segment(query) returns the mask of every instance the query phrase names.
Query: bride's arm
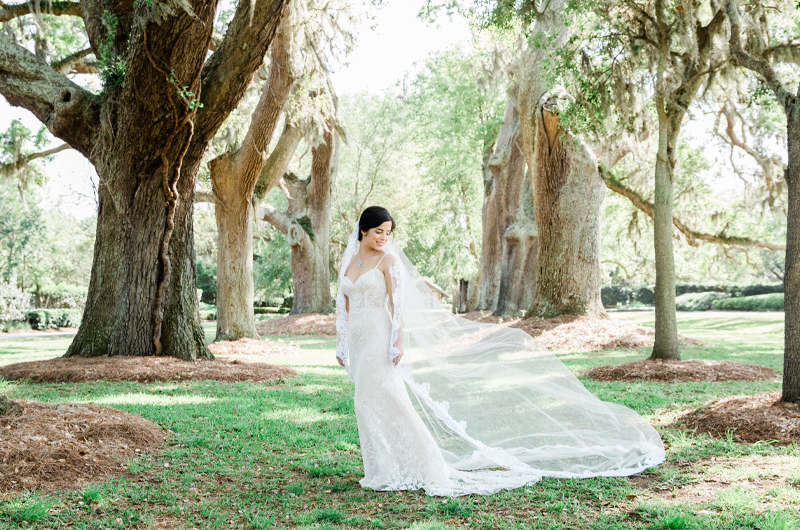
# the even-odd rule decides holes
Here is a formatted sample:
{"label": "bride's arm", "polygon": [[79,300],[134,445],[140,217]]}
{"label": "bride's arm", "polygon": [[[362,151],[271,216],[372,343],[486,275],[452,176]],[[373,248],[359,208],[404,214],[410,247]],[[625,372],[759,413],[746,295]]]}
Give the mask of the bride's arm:
{"label": "bride's arm", "polygon": [[337,314],[336,323],[337,345],[336,355],[338,364],[344,368],[347,360],[348,350],[348,325],[349,303],[348,297],[344,294],[340,287],[337,297]]}
{"label": "bride's arm", "polygon": [[392,322],[390,344],[390,358],[395,365],[398,365],[404,353],[402,342],[402,313],[403,285],[400,262],[393,256],[389,255],[385,260],[386,265],[383,271],[391,309],[392,309]]}

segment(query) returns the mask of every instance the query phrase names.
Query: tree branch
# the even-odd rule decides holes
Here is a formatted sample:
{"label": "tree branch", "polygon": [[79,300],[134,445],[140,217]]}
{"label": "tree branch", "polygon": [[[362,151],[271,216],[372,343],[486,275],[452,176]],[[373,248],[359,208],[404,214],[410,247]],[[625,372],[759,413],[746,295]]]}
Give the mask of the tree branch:
{"label": "tree branch", "polygon": [[295,80],[290,64],[289,39],[280,28],[271,44],[271,60],[268,81],[264,87],[258,103],[252,114],[249,128],[241,146],[234,155],[235,171],[242,193],[252,193],[263,169],[267,155],[267,151],[277,124]]}
{"label": "tree branch", "polygon": [[738,65],[753,71],[762,76],[775,94],[777,99],[788,113],[788,106],[793,99],[791,93],[787,91],[771,64],[766,60],[762,58],[756,58],[747,53],[743,48],[741,42],[741,24],[738,9],[738,0],[726,0],[726,13],[731,25],[729,41],[731,52]]}
{"label": "tree branch", "polygon": [[91,159],[94,132],[99,126],[99,103],[91,93],[77,85],[26,49],[12,42],[7,36],[0,34],[0,92],[11,105],[23,107],[32,112],[42,123],[46,125],[51,133],[65,141],[86,157]]}
{"label": "tree branch", "polygon": [[212,191],[195,191],[193,200],[194,204],[201,203],[208,203],[217,204],[218,200],[215,193]]}
{"label": "tree branch", "polygon": [[[82,17],[82,8],[81,3],[75,2],[53,1],[52,3],[41,3],[41,12],[45,14],[59,16],[64,15]],[[4,23],[14,19],[34,12],[34,2],[31,1],[20,4],[6,4],[0,0],[0,23]]]}
{"label": "tree branch", "polygon": [[276,145],[270,154],[266,162],[259,175],[255,188],[254,196],[256,200],[262,200],[271,189],[277,185],[280,179],[287,170],[293,156],[303,136],[302,131],[288,120]]}
{"label": "tree branch", "polygon": [[289,215],[285,212],[279,210],[270,205],[265,205],[257,208],[256,218],[268,222],[285,234],[287,234],[292,221]]}
{"label": "tree branch", "polygon": [[[87,63],[84,58],[94,53],[94,51],[91,47],[74,53],[58,61],[51,63],[51,66],[56,70],[65,75],[72,73],[96,73],[96,63]],[[94,66],[93,71],[88,71],[88,66]]]}
{"label": "tree branch", "polygon": [[67,144],[63,144],[57,147],[43,151],[24,156],[14,162],[0,164],[0,173],[7,171],[15,171],[20,169],[33,160],[53,155],[60,152],[71,148],[71,146]]}
{"label": "tree branch", "polygon": [[250,2],[238,2],[236,12],[222,41],[203,67],[202,77],[201,100],[205,110],[196,117],[194,143],[205,146],[219,128],[241,99],[252,80],[253,75],[262,64],[267,51],[275,35],[289,0],[250,0]]}
{"label": "tree branch", "polygon": [[[723,231],[717,234],[710,234],[697,231],[690,228],[682,221],[673,215],[673,225],[688,239],[695,241],[702,241],[724,245],[735,245],[745,247],[757,247],[772,250],[786,250],[786,246],[742,237],[725,235]],[[637,208],[653,219],[654,215],[654,205],[648,201],[636,191],[630,188],[615,178],[601,167],[598,168],[609,190],[624,196]]]}

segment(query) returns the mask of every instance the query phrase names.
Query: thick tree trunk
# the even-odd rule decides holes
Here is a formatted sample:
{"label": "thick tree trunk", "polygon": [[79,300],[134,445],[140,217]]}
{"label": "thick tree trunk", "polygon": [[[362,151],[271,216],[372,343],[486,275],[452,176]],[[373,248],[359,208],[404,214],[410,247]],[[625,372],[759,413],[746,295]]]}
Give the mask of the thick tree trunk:
{"label": "thick tree trunk", "polygon": [[675,292],[675,271],[673,247],[673,187],[676,162],[678,136],[684,113],[680,110],[674,110],[659,116],[659,128],[658,149],[655,172],[654,229],[655,262],[656,270],[655,303],[655,338],[651,359],[680,359],[679,343],[677,331]]}
{"label": "thick tree trunk", "polygon": [[243,337],[259,338],[255,328],[253,303],[254,299],[252,239],[254,215],[253,196],[258,182],[262,196],[277,184],[277,179],[260,179],[267,159],[265,154],[294,81],[289,65],[289,38],[280,29],[273,41],[269,77],[257,106],[252,115],[250,127],[241,147],[237,151],[220,155],[208,164],[211,175],[212,187],[216,196],[215,215],[218,233],[217,274],[217,330],[215,340],[236,340]]}
{"label": "thick tree trunk", "polygon": [[492,309],[497,316],[517,316],[521,309],[528,309],[533,301],[536,283],[537,236],[530,177],[526,172],[518,110],[509,99],[494,153],[488,162],[489,176],[486,180],[486,191],[483,209],[483,242],[481,260],[481,291],[479,309]]}
{"label": "thick tree trunk", "polygon": [[555,102],[546,92],[561,89],[552,86],[545,66],[550,52],[562,46],[569,38],[570,29],[563,23],[565,0],[552,0],[543,14],[538,17],[532,33],[549,43],[545,49],[533,46],[523,51],[519,63],[514,67],[512,88],[519,108],[522,146],[531,177],[536,226],[538,237],[536,281],[534,299],[525,317],[547,317],[567,313],[606,317],[600,299],[601,275],[600,260],[600,209],[605,190],[594,155],[585,143],[559,130],[557,115],[549,110]]}
{"label": "thick tree trunk", "polygon": [[[240,3],[226,35],[216,52],[206,62],[216,5],[189,1],[190,8],[163,12],[159,23],[149,21],[148,5],[136,7],[139,18],[130,16],[131,3],[115,5],[84,3],[84,18],[94,50],[106,38],[103,9],[114,9],[124,27],[120,26],[114,44],[117,57],[125,57],[126,70],[120,86],[108,88],[97,111],[91,107],[76,118],[76,107],[65,108],[62,117],[39,104],[34,90],[24,104],[69,142],[92,159],[100,177],[97,234],[89,292],[81,327],[65,356],[131,355],[144,356],[159,353],[184,359],[211,358],[199,320],[193,242],[193,194],[201,160],[213,135],[241,98],[274,35],[287,0],[260,1],[252,9]],[[59,95],[60,101],[82,100],[74,87],[66,87],[72,92]],[[200,97],[203,108],[177,89],[182,86]],[[95,113],[99,116],[90,136],[84,128]],[[0,72],[10,67],[0,59]]]}
{"label": "thick tree trunk", "polygon": [[237,340],[242,337],[259,338],[254,325],[253,246],[253,229],[254,211],[251,198],[237,190],[238,178],[230,173],[236,169],[230,167],[228,157],[219,157],[209,164],[214,184],[214,191],[217,198],[215,205],[215,216],[218,233],[217,242],[217,282],[216,315],[217,325],[215,341],[226,340]]}
{"label": "thick tree trunk", "polygon": [[586,315],[603,318],[607,316],[601,302],[600,293],[602,276],[600,264],[600,214],[606,188],[600,176],[595,157],[587,145],[561,130],[556,109],[557,100],[563,96],[544,94],[533,108],[521,104],[520,115],[530,115],[536,122],[533,156],[529,163],[531,167],[538,239],[536,290],[533,303],[525,316],[546,318],[563,314]]}
{"label": "thick tree trunk", "polygon": [[479,304],[480,290],[479,283],[477,278],[461,279],[455,281],[453,285],[453,292],[452,313],[466,313],[480,309]]}
{"label": "thick tree trunk", "polygon": [[785,299],[785,344],[782,400],[789,402],[800,402],[800,104],[798,104],[798,94],[787,107],[787,129],[788,163],[785,175],[788,189],[787,242],[784,283]]}
{"label": "thick tree trunk", "polygon": [[[482,239],[480,260],[479,299],[477,310],[496,310],[502,272],[501,260],[502,254],[502,231],[499,222],[499,214],[498,210],[501,206],[498,197],[501,193],[493,172],[489,167],[489,160],[486,160],[483,167],[484,197],[482,208]],[[464,312],[466,305],[466,290],[460,295],[462,289],[459,282],[465,281],[460,280],[454,284],[453,312]],[[499,136],[503,135],[505,123],[501,128]]]}
{"label": "thick tree trunk", "polygon": [[[159,259],[159,250],[166,224],[166,211],[158,165],[140,173],[135,161],[144,157],[130,152],[127,161],[121,157],[113,178],[100,171],[99,202],[95,250],[88,295],[81,325],[65,356],[129,355],[134,356],[154,355],[155,309],[157,291],[164,271]],[[191,200],[180,200],[175,211],[174,228],[169,247],[172,270],[168,287],[160,340],[165,354],[187,360],[211,357],[199,319],[193,245],[193,209]],[[185,168],[178,186],[180,197],[191,197],[198,167]],[[129,182],[129,186],[116,185],[117,195],[113,198],[108,181],[121,178]],[[137,183],[134,175],[149,174],[150,178]]]}
{"label": "thick tree trunk", "polygon": [[[271,223],[285,233],[291,249],[291,260],[293,291],[293,304],[290,314],[311,313],[330,313],[334,310],[330,289],[329,241],[330,225],[331,192],[336,176],[339,138],[329,131],[323,135],[323,143],[312,149],[311,177],[307,180],[303,180],[292,174],[283,175],[283,187],[288,191],[289,207],[284,213],[268,206],[260,210],[259,217]],[[332,128],[332,122],[327,125]]]}

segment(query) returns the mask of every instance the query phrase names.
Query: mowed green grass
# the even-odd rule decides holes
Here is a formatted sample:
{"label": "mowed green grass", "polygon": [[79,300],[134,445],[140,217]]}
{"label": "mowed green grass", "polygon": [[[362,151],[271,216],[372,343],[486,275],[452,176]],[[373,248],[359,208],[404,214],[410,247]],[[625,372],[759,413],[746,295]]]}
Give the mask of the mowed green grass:
{"label": "mowed green grass", "polygon": [[[779,390],[780,381],[749,383],[583,383],[603,399],[625,404],[639,411],[657,427],[668,446],[668,462],[638,477],[577,480],[546,479],[522,489],[486,497],[432,498],[420,492],[375,492],[361,489],[357,482],[363,475],[352,401],[353,386],[334,362],[335,341],[322,337],[280,337],[283,342],[302,348],[303,355],[269,358],[270,362],[295,366],[299,375],[279,384],[196,382],[168,384],[109,383],[36,385],[0,381],[0,391],[13,398],[96,403],[136,413],[172,431],[165,450],[127,461],[127,476],[76,491],[0,494],[0,528],[72,528],[76,529],[171,528],[261,528],[568,529],[733,529],[786,530],[800,528],[800,448],[766,443],[747,445],[688,433],[669,425],[676,414],[716,397]],[[704,341],[706,346],[682,348],[683,357],[755,363],[781,370],[783,315],[702,317],[680,314],[680,333]],[[51,339],[0,342],[0,364],[60,355],[70,340]],[[648,355],[646,350],[611,350],[558,355],[575,373],[596,365],[640,359]],[[652,326],[652,314],[619,316]]]}

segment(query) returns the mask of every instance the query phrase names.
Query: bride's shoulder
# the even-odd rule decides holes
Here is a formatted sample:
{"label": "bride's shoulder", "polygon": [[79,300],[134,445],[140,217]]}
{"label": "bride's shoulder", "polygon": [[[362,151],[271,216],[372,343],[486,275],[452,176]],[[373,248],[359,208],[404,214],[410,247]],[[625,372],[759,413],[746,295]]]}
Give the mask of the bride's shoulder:
{"label": "bride's shoulder", "polygon": [[380,270],[384,272],[388,272],[392,266],[399,262],[397,258],[393,255],[386,252],[385,251],[383,256],[379,265]]}

